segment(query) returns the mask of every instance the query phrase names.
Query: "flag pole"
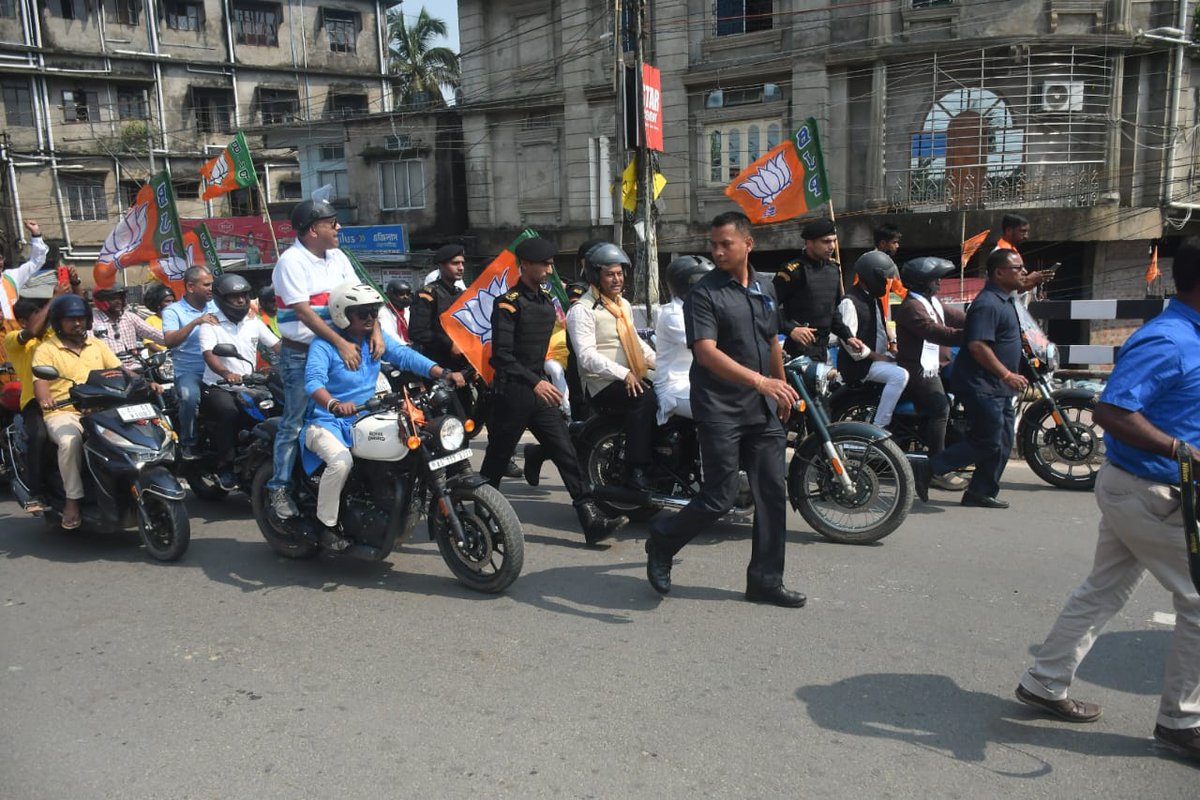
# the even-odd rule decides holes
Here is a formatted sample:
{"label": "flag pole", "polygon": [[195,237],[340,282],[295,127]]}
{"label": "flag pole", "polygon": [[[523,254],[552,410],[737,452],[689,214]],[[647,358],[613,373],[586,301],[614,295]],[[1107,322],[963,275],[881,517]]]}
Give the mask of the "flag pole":
{"label": "flag pole", "polygon": [[[965,292],[965,270],[966,260],[964,257],[964,251],[961,249],[962,245],[960,245],[960,287],[959,298],[961,300]],[[965,210],[961,213],[960,226],[960,242],[966,242],[965,231]]]}
{"label": "flag pole", "polygon": [[[843,273],[840,254],[840,237],[836,237],[834,247],[834,261],[838,264],[839,280],[839,284],[843,293],[845,290]],[[836,215],[832,195],[828,201],[830,220],[836,227]]]}
{"label": "flag pole", "polygon": [[266,196],[261,183],[255,175],[255,182],[262,205],[264,222],[266,222],[272,241],[274,247],[276,263],[281,255],[278,242],[269,213]]}

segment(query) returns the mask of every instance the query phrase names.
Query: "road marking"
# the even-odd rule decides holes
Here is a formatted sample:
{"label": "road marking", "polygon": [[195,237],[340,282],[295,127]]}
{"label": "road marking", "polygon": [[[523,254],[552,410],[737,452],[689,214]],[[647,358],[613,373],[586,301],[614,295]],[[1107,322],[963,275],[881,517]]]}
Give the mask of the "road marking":
{"label": "road marking", "polygon": [[1150,621],[1153,623],[1167,626],[1174,627],[1176,619],[1175,613],[1154,612]]}

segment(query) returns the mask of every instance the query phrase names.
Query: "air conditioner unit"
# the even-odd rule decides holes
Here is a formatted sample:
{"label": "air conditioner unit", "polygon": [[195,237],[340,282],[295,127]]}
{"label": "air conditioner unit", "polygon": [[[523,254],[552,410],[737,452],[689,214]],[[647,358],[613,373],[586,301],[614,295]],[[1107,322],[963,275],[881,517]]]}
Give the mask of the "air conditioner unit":
{"label": "air conditioner unit", "polygon": [[1040,109],[1044,113],[1069,113],[1082,111],[1084,107],[1084,82],[1068,80],[1048,79],[1043,82]]}

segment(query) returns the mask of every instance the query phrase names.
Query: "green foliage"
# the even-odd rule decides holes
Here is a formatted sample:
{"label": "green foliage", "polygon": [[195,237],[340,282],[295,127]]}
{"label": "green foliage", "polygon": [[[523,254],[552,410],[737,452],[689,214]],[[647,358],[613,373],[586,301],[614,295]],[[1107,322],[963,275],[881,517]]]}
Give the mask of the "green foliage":
{"label": "green foliage", "polygon": [[396,99],[400,106],[446,106],[443,86],[458,87],[460,79],[460,65],[458,55],[448,48],[431,46],[435,38],[447,36],[447,27],[445,21],[431,16],[423,6],[415,22],[410,25],[406,23],[399,6],[388,10],[387,15],[389,46],[389,71],[397,77]]}

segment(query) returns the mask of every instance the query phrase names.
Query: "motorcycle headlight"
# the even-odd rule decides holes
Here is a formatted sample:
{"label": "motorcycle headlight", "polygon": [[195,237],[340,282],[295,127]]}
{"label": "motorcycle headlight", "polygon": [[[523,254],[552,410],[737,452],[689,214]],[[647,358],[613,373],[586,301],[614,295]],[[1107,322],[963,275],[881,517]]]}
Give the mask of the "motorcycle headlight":
{"label": "motorcycle headlight", "polygon": [[1053,343],[1048,343],[1046,349],[1046,363],[1050,372],[1056,371],[1059,367],[1059,354],[1056,345]]}
{"label": "motorcycle headlight", "polygon": [[262,410],[268,410],[272,409],[275,405],[274,400],[267,398],[269,399],[264,399],[258,402],[258,407]]}
{"label": "motorcycle headlight", "polygon": [[462,421],[455,416],[446,416],[439,421],[436,433],[439,444],[442,449],[449,452],[457,451],[461,448],[465,440],[465,429]]}
{"label": "motorcycle headlight", "polygon": [[106,427],[101,426],[97,426],[96,430],[102,437],[114,445],[133,454],[137,459],[144,460],[153,458],[158,455],[157,451],[136,443],[114,431]]}

